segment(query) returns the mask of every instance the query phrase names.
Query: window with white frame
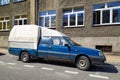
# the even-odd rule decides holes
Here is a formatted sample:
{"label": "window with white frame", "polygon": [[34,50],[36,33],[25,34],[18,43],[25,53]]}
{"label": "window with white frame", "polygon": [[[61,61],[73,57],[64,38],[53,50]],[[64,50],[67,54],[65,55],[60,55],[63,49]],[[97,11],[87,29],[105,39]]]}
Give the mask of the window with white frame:
{"label": "window with white frame", "polygon": [[77,27],[84,26],[84,8],[82,7],[75,7],[73,8],[63,9],[63,26],[66,27]]}
{"label": "window with white frame", "polygon": [[116,1],[118,2],[110,2],[106,3],[98,4],[93,5],[93,24],[96,25],[107,25],[116,24],[120,24],[120,1]]}
{"label": "window with white frame", "polygon": [[56,24],[56,11],[54,10],[49,10],[51,11],[47,11],[39,12],[39,25],[43,27],[55,28]]}
{"label": "window with white frame", "polygon": [[24,15],[18,15],[14,16],[14,25],[23,25],[27,24],[27,15],[26,14]]}
{"label": "window with white frame", "polygon": [[20,2],[25,0],[13,0],[13,2]]}
{"label": "window with white frame", "polygon": [[9,17],[4,17],[0,18],[0,31],[10,30],[10,21]]}
{"label": "window with white frame", "polygon": [[0,0],[0,5],[5,5],[10,3],[10,0]]}

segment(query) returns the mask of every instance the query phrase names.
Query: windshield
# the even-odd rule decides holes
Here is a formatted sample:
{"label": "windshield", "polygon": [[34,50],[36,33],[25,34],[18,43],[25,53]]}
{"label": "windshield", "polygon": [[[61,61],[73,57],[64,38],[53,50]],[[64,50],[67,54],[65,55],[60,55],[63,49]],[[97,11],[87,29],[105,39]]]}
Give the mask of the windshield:
{"label": "windshield", "polygon": [[81,45],[75,42],[70,38],[69,37],[65,37],[68,42],[72,45],[81,46]]}

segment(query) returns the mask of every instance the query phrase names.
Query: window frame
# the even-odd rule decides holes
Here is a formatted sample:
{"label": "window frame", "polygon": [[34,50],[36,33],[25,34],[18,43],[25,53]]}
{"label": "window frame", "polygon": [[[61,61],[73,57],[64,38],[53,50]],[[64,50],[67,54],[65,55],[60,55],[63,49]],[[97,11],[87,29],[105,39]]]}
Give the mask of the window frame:
{"label": "window frame", "polygon": [[[9,26],[10,26],[10,17],[8,17],[9,19],[6,20],[5,18],[7,18],[7,17],[0,17],[1,18],[3,18],[3,20],[0,20],[0,23],[2,23],[2,27],[0,31],[9,31],[11,29],[8,29],[8,23],[9,21]],[[3,24],[4,26],[4,21],[6,26],[5,25],[5,30],[4,28]]]}
{"label": "window frame", "polygon": [[[40,13],[41,13],[43,12],[39,12],[39,23],[40,26],[50,28],[56,28],[56,10],[51,10],[47,11],[42,11],[46,13],[42,15]],[[52,26],[52,17],[55,17],[55,26]],[[50,26],[46,26],[46,21],[45,21],[48,16],[49,20],[48,25]],[[49,11],[55,11],[55,13],[53,13],[49,14]],[[41,18],[43,18],[43,26],[41,24]]]}
{"label": "window frame", "polygon": [[[106,3],[103,4],[105,4],[105,8],[94,9],[94,4],[93,7],[93,13],[96,11],[100,11],[100,21],[99,19],[100,23],[101,24],[94,24],[94,19],[93,20],[93,24],[94,26],[105,25],[113,25],[120,24],[120,22],[113,22],[113,11],[117,9],[120,9],[120,6],[109,7],[108,5],[110,2]],[[109,23],[103,23],[103,11],[106,11],[104,10],[109,10],[110,11],[109,16],[110,14]],[[95,5],[97,5],[96,3]],[[93,16],[94,17],[94,13]],[[98,3],[98,5],[99,5],[99,4]]]}
{"label": "window frame", "polygon": [[[83,27],[84,26],[85,16],[84,6],[82,11],[74,11],[75,6],[74,8],[68,8],[73,10],[70,12],[66,12],[64,13],[63,11],[63,17],[66,16],[67,16],[68,20],[67,18],[68,21],[66,22],[68,23],[67,26],[62,25],[64,26],[62,27],[68,28],[69,27]],[[83,14],[83,25],[78,25],[78,16],[79,14]],[[73,14],[75,15],[75,25],[73,25],[71,26],[70,23],[70,15],[74,15]],[[64,21],[64,20],[63,19],[63,21]]]}
{"label": "window frame", "polygon": [[[14,18],[14,25],[20,25],[19,22],[21,19],[22,21],[22,25],[27,25],[25,24],[24,23],[26,19],[28,21],[27,14],[19,15],[15,15]],[[26,15],[26,18],[22,18],[22,16],[25,15]],[[19,18],[15,19],[16,16],[19,16]],[[15,24],[15,21],[17,21],[17,24]],[[27,22],[27,23],[28,23],[29,22]]]}

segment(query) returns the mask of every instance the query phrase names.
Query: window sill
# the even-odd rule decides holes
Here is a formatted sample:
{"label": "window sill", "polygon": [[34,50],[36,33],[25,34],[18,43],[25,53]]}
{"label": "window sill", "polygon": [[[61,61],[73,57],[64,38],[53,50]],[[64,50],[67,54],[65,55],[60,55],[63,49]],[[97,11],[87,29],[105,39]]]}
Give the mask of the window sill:
{"label": "window sill", "polygon": [[23,1],[19,1],[13,2],[14,4],[17,3],[23,2],[27,0],[21,0]]}
{"label": "window sill", "polygon": [[54,29],[57,27],[46,27],[44,28]]}
{"label": "window sill", "polygon": [[0,4],[0,8],[2,6],[6,6],[11,4],[10,3],[1,5]]}
{"label": "window sill", "polygon": [[93,24],[93,27],[98,27],[105,26],[109,26],[120,25],[120,23],[115,23],[111,24]]}
{"label": "window sill", "polygon": [[61,28],[84,28],[86,26],[82,25],[80,26],[64,26]]}
{"label": "window sill", "polygon": [[11,30],[0,30],[0,32],[9,32]]}

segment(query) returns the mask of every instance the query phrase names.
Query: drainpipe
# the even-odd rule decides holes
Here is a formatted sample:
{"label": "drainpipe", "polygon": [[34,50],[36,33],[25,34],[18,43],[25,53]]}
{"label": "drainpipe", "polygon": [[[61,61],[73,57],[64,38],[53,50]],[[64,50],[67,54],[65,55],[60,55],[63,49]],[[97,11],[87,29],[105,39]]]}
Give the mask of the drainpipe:
{"label": "drainpipe", "polygon": [[35,0],[35,18],[36,22],[35,20],[36,25],[39,25],[39,14],[38,10],[39,0]]}
{"label": "drainpipe", "polygon": [[35,24],[36,20],[35,15],[36,15],[35,12],[36,14],[35,5],[36,0],[30,0],[30,17],[29,15],[30,19],[28,20],[30,20],[30,24]]}

